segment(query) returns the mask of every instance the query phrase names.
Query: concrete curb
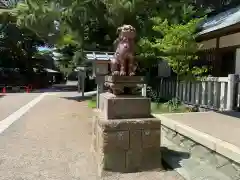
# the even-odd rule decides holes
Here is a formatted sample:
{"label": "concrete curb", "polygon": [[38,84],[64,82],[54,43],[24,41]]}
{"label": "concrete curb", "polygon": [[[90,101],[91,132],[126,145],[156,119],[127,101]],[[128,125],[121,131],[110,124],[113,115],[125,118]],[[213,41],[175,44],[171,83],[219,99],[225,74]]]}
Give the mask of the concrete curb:
{"label": "concrete curb", "polygon": [[240,148],[234,145],[222,140],[209,135],[209,134],[204,133],[185,125],[175,121],[174,120],[163,115],[157,114],[152,114],[152,115],[160,120],[161,120],[162,125],[163,125],[183,135],[212,150],[230,159],[235,162],[240,163]]}

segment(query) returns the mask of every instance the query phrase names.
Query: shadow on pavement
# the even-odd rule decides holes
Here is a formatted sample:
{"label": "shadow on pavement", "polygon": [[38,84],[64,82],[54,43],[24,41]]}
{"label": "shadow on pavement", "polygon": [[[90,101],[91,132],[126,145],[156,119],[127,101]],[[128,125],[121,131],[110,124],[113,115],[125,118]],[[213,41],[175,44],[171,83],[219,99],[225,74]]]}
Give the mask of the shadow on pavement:
{"label": "shadow on pavement", "polygon": [[89,92],[85,92],[85,96],[83,98],[81,94],[73,96],[67,96],[69,97],[64,96],[66,97],[63,96],[62,98],[64,98],[68,100],[72,100],[80,102],[83,101],[87,100],[92,99],[92,97],[96,96],[96,91],[93,91]]}
{"label": "shadow on pavement", "polygon": [[65,88],[65,89],[51,88],[44,88],[46,89],[41,89],[33,90],[29,93],[37,93],[52,92],[77,92],[77,89],[73,89],[69,88],[71,89]]}
{"label": "shadow on pavement", "polygon": [[230,116],[236,118],[240,118],[240,112],[216,112],[223,115],[225,115]]}
{"label": "shadow on pavement", "polygon": [[68,97],[61,97],[66,99],[69,100],[74,100],[79,102],[87,100],[92,99],[92,98],[94,95],[90,96],[86,96],[82,97],[83,96]]}
{"label": "shadow on pavement", "polygon": [[165,169],[166,170],[174,170],[183,166],[181,166],[181,161],[185,159],[189,159],[190,158],[190,154],[187,152],[176,151],[169,149],[166,147],[161,147],[162,156],[163,162],[163,166]]}

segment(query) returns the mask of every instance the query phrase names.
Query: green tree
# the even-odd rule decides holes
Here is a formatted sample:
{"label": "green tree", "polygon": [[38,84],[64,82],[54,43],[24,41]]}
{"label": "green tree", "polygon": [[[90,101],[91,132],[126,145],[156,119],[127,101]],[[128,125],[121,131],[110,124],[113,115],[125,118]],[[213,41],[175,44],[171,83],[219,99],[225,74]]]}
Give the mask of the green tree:
{"label": "green tree", "polygon": [[[0,1],[1,5],[0,14],[0,57],[1,55],[0,64],[1,67],[10,68],[18,68],[20,72],[21,76],[21,80],[24,80],[24,83],[30,83],[34,78],[34,67],[36,67],[39,62],[34,57],[38,50],[38,46],[41,46],[45,44],[44,40],[42,39],[34,32],[28,28],[25,27],[21,28],[17,26],[17,18],[15,14],[14,8],[16,8],[18,4],[19,0],[14,0],[4,1]],[[16,83],[21,83],[20,80]]]}
{"label": "green tree", "polygon": [[170,25],[175,24],[185,24],[194,17],[198,17],[206,14],[205,9],[198,7],[190,0],[176,1],[178,0],[171,0],[167,1],[163,0],[117,0],[63,0],[59,1],[51,0],[26,0],[18,4],[17,6],[12,12],[15,16],[17,20],[17,24],[21,27],[26,27],[37,33],[40,37],[51,42],[55,47],[59,44],[68,46],[72,42],[63,41],[60,39],[70,39],[74,42],[76,47],[74,57],[75,61],[83,58],[83,50],[112,50],[112,43],[116,38],[116,28],[120,25],[125,24],[130,24],[136,27],[140,41],[139,40],[137,51],[138,57],[145,66],[150,66],[160,59],[162,51],[155,47],[148,45],[155,43],[155,37],[162,38],[162,32],[153,31],[152,27],[154,24],[150,19],[157,16],[163,19],[167,19]]}
{"label": "green tree", "polygon": [[197,52],[200,50],[201,46],[197,43],[195,39],[197,34],[196,33],[196,29],[197,25],[201,19],[193,19],[186,23],[182,24],[169,24],[168,20],[165,19],[164,22],[161,18],[157,17],[152,19],[155,24],[153,27],[153,30],[163,35],[155,38],[155,43],[151,43],[152,47],[162,53],[161,58],[167,61],[171,68],[176,73],[178,78],[191,78],[202,74],[206,72],[206,68],[202,67],[198,68],[199,67],[194,66],[194,61],[198,59]]}
{"label": "green tree", "polygon": [[36,36],[33,32],[28,30],[29,29],[23,29],[21,30],[18,28],[13,24],[6,24],[8,25],[4,25],[4,29],[1,30],[0,43],[0,49],[1,49],[0,53],[3,59],[7,60],[6,62],[5,60],[5,65],[9,63],[16,67],[29,68],[30,68],[35,64],[32,60],[32,56],[37,52],[37,47],[44,44],[44,42]]}
{"label": "green tree", "polygon": [[[157,14],[163,18],[167,18],[177,22],[181,20],[182,12],[188,10],[195,11],[193,5],[191,10],[189,7],[190,5],[189,0],[179,2],[175,0],[166,1],[160,0],[147,1],[141,0],[85,0],[81,1],[75,0],[62,0],[57,3],[53,0],[42,1],[32,0],[25,0],[24,4],[19,2],[17,7],[14,11],[16,15],[19,25],[26,26],[36,31],[40,35],[47,36],[55,34],[66,34],[66,31],[74,36],[79,44],[87,42],[90,44],[95,41],[96,43],[109,45],[109,42],[115,39],[116,34],[115,33],[117,27],[125,23],[135,26],[139,31],[140,36],[147,33],[146,31],[150,26],[148,25],[149,19]],[[184,15],[189,14],[193,15],[193,13],[184,12]]]}
{"label": "green tree", "polygon": [[225,9],[233,8],[240,5],[240,1],[238,0],[196,0],[196,2],[195,0],[196,6],[206,8],[204,9],[209,9],[211,11],[220,12],[224,9],[227,10]]}
{"label": "green tree", "polygon": [[67,74],[73,70],[74,68],[75,66],[76,68],[76,62],[75,64],[73,58],[75,53],[74,53],[76,50],[76,46],[68,45],[66,45],[60,48],[58,48],[53,52],[55,52],[59,54],[57,58],[58,66],[61,71],[66,74]]}

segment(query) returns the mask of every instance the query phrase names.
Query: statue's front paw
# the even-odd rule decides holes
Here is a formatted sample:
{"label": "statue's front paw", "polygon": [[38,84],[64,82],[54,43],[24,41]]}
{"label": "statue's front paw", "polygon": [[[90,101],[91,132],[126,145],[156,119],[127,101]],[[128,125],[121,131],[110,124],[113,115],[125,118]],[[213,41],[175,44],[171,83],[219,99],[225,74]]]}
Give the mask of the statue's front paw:
{"label": "statue's front paw", "polygon": [[120,74],[120,76],[126,76],[126,72],[125,71],[121,71]]}
{"label": "statue's front paw", "polygon": [[112,75],[119,75],[120,74],[119,71],[114,71],[113,70]]}
{"label": "statue's front paw", "polygon": [[130,76],[134,76],[136,74],[134,72],[130,72],[129,75]]}

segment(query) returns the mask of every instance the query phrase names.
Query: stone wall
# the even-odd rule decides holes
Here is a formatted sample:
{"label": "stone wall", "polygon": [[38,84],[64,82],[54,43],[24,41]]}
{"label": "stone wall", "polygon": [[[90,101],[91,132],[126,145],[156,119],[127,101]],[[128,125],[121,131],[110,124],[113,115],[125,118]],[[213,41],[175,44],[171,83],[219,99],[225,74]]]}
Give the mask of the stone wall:
{"label": "stone wall", "polygon": [[96,110],[94,115],[93,132],[93,140],[92,149],[94,153],[98,167],[99,176],[104,170],[108,170],[118,172],[133,172],[161,167],[160,139],[161,129],[161,124],[159,120],[155,118],[131,119],[110,120],[106,120],[101,112]]}
{"label": "stone wall", "polygon": [[[239,164],[216,152],[200,144],[202,142],[196,142],[189,138],[163,125],[162,125],[161,129],[162,133],[162,138],[166,138],[167,140],[171,142],[171,149],[173,148],[172,144],[174,144],[174,146],[179,147],[184,152],[185,152],[189,153],[189,159],[194,159],[201,163],[197,165],[203,164],[206,168],[208,166],[212,168],[213,168],[214,173],[219,172],[224,174],[231,179],[237,180],[240,179],[240,164]],[[179,159],[186,159],[186,157],[179,157]],[[165,159],[163,160],[167,161],[169,160]]]}

